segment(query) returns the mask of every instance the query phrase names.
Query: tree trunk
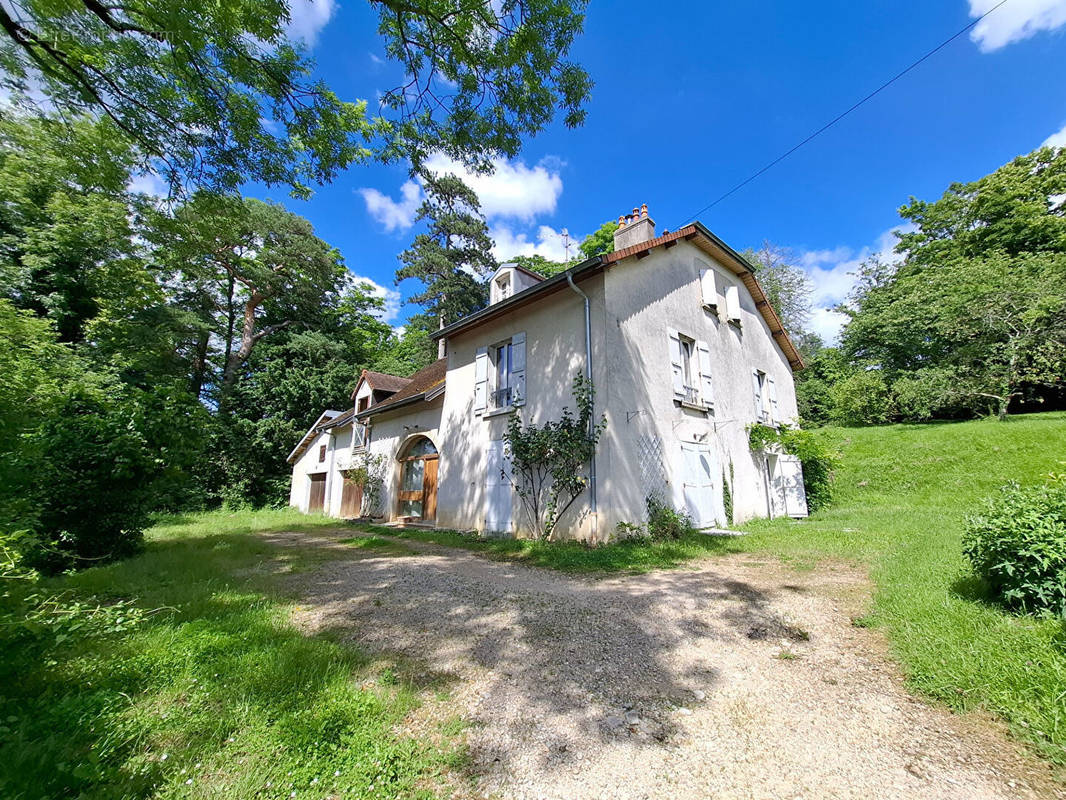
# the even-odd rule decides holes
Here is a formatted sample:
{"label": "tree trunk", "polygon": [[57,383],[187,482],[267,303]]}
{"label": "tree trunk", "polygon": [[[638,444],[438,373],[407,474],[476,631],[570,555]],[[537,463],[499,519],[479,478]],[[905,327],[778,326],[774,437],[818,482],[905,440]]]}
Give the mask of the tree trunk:
{"label": "tree trunk", "polygon": [[235,304],[234,300],[235,286],[235,281],[231,274],[228,280],[227,307],[227,328],[225,342],[225,352],[223,362],[224,365],[228,365],[231,356],[235,324]]}
{"label": "tree trunk", "polygon": [[244,306],[240,346],[234,351],[231,344],[227,344],[227,354],[220,394],[219,413],[224,415],[228,410],[228,402],[236,382],[237,372],[249,357],[256,342],[260,336],[256,334],[256,312],[258,308],[264,301],[266,297],[254,290]]}
{"label": "tree trunk", "polygon": [[194,352],[192,370],[189,389],[190,393],[199,400],[203,390],[207,366],[207,355],[211,332],[205,329],[199,335]]}

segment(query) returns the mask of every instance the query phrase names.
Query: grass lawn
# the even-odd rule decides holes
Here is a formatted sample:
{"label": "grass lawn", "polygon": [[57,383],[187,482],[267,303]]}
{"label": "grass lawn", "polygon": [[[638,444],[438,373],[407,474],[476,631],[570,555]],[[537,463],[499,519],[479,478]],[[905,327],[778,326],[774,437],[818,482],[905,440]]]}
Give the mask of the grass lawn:
{"label": "grass lawn", "polygon": [[337,525],[335,520],[269,511],[198,515],[171,520],[150,530],[147,551],[136,558],[39,584],[38,593],[65,591],[67,599],[94,597],[104,601],[132,600],[128,613],[100,624],[70,625],[32,640],[4,638],[0,667],[0,796],[8,800],[67,797],[102,798],[370,798],[433,796],[434,776],[462,753],[399,736],[394,728],[418,701],[415,690],[353,648],[299,632],[290,621],[292,604],[276,591],[276,572],[308,569],[326,555],[293,548],[278,549],[255,534],[261,530],[296,530]]}
{"label": "grass lawn", "polygon": [[[132,798],[432,797],[440,773],[463,758],[442,728],[437,744],[399,736],[396,726],[420,700],[414,688],[349,646],[300,632],[291,624],[292,601],[279,592],[278,572],[310,569],[335,551],[275,547],[256,533],[337,528],[337,521],[286,511],[196,514],[167,520],[149,531],[147,552],[133,559],[38,584],[33,591],[87,603],[69,624],[20,639],[0,628],[0,797],[13,800],[61,797]],[[856,623],[884,628],[912,686],[960,710],[983,709],[1002,716],[1017,735],[1058,765],[1066,765],[1066,623],[1010,615],[982,599],[960,552],[964,514],[1009,479],[1034,484],[1066,458],[1066,413],[1050,413],[993,421],[824,431],[844,454],[835,506],[805,521],[753,522],[742,539],[696,537],[677,542],[623,543],[604,547],[477,539],[454,532],[358,526],[367,535],[349,538],[352,556],[407,553],[404,537],[470,548],[491,556],[571,572],[641,571],[679,566],[698,557],[741,551],[778,555],[806,568],[827,557],[867,563],[876,588],[870,614]],[[88,612],[96,602],[128,602],[102,617]]]}

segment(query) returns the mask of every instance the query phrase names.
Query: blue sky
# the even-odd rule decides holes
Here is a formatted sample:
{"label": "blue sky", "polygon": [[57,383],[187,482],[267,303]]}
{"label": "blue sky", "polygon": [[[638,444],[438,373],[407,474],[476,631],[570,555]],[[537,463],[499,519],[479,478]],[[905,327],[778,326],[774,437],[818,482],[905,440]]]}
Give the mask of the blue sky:
{"label": "blue sky", "polygon": [[[992,6],[999,0],[943,0],[934,3],[905,0],[843,0],[823,3],[765,2],[666,4],[593,2],[573,55],[596,80],[586,125],[571,132],[558,123],[527,143],[517,159],[500,163],[496,175],[475,182],[502,258],[535,252],[561,259],[564,227],[576,239],[645,201],[660,230],[680,227],[697,211]],[[911,196],[933,200],[954,180],[972,180],[1050,139],[1066,146],[1066,0],[1009,0],[983,22],[794,155],[698,218],[735,248],[756,247],[766,240],[792,249],[815,283],[815,329],[831,339],[839,321],[828,309],[844,298],[851,284],[849,273],[867,255],[890,248],[899,206]],[[397,257],[418,231],[410,223],[421,194],[402,166],[356,166],[306,202],[289,199],[282,190],[253,192],[280,201],[311,220],[320,236],[341,250],[351,271],[374,282],[388,302],[387,320],[398,325],[413,309],[401,302],[416,286],[394,286]],[[293,0],[293,30],[311,45],[320,73],[344,99],[373,98],[398,82],[396,68],[384,62],[373,11],[367,3]]]}

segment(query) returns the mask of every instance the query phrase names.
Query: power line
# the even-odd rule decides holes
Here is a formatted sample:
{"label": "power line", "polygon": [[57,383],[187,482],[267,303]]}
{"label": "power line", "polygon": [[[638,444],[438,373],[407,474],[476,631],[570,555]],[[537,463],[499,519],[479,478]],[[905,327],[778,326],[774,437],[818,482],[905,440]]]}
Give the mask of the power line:
{"label": "power line", "polygon": [[693,214],[686,218],[686,224],[718,204],[759,177],[770,169],[824,132],[902,77],[971,29],[988,16],[1009,1],[1002,0],[996,5],[916,60],[857,102],[808,136],[790,149],[767,164],[747,178],[734,186],[716,199]]}

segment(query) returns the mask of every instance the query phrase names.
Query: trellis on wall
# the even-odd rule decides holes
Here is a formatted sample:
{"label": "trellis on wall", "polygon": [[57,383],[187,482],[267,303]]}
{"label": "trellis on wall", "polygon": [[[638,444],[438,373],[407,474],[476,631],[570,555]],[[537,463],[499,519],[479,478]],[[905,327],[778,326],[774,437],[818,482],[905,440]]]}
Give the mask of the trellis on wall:
{"label": "trellis on wall", "polygon": [[653,434],[643,434],[637,438],[637,451],[640,462],[641,484],[644,490],[645,497],[663,503],[667,501],[669,495],[664,456],[664,448],[662,438]]}

